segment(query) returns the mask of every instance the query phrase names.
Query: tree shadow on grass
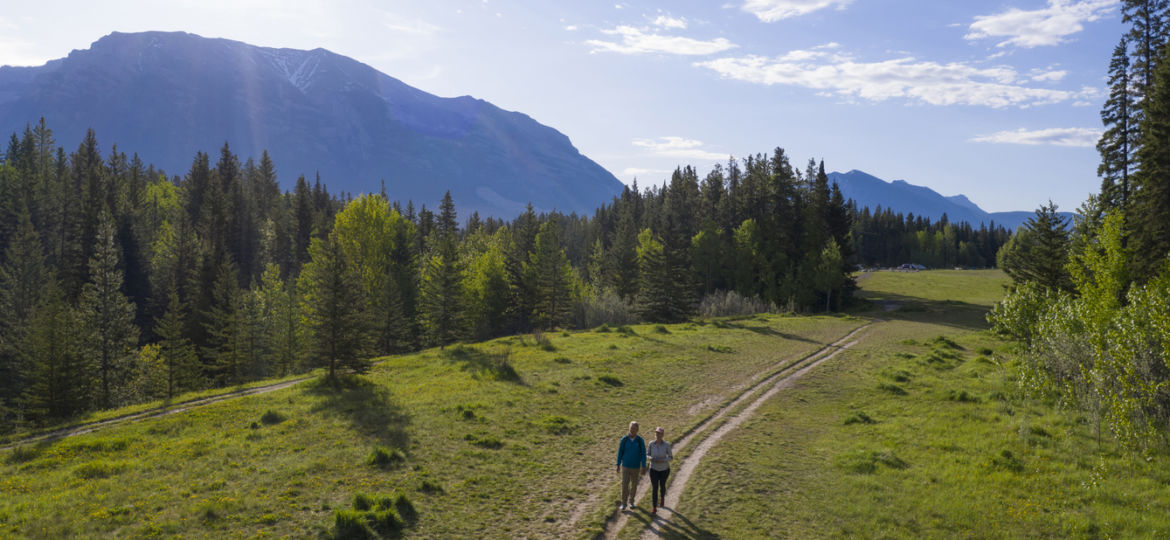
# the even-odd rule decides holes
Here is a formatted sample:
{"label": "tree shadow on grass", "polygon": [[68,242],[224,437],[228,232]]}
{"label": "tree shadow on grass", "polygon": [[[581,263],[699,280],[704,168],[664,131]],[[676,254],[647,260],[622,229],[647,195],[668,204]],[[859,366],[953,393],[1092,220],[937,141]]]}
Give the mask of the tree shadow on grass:
{"label": "tree shadow on grass", "polygon": [[374,439],[386,446],[402,449],[409,448],[409,439],[405,428],[410,422],[410,418],[403,408],[394,401],[388,390],[363,377],[353,376],[344,376],[333,382],[323,378],[307,386],[306,393],[316,399],[311,412],[339,417],[348,421],[363,436]]}
{"label": "tree shadow on grass", "polygon": [[750,325],[736,322],[724,321],[724,327],[750,331],[759,334],[768,336],[777,337],[788,340],[799,341],[811,343],[817,343],[815,340],[800,336],[784,333],[767,326],[761,325]]}
{"label": "tree shadow on grass", "polygon": [[509,351],[499,352],[488,352],[475,347],[460,345],[445,349],[441,354],[442,358],[447,361],[458,365],[464,370],[481,377],[524,385],[523,380],[510,363],[510,355]]}
{"label": "tree shadow on grass", "polygon": [[717,540],[721,538],[718,534],[701,528],[682,514],[673,511],[668,513],[665,510],[662,514],[650,515],[641,510],[633,513],[630,519],[635,520],[641,524],[643,530],[647,530],[652,520],[658,525],[658,529],[651,532],[657,538],[671,539],[706,540]]}
{"label": "tree shadow on grass", "polygon": [[985,330],[990,327],[986,320],[986,316],[991,306],[953,300],[938,300],[895,294],[883,293],[879,295],[867,296],[862,298],[872,303],[873,309],[880,313],[880,318],[897,319],[943,325],[965,330],[978,331]]}

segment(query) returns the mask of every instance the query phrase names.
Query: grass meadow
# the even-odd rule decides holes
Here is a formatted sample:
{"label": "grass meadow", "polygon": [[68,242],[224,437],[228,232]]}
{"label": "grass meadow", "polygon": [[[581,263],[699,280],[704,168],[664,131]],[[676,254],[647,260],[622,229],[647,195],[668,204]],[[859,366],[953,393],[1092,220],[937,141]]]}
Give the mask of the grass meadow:
{"label": "grass meadow", "polygon": [[173,415],[110,427],[94,433],[0,452],[0,537],[325,537],[366,524],[375,531],[429,538],[587,537],[599,531],[618,494],[613,464],[616,443],[631,419],[680,434],[709,415],[758,373],[779,361],[801,358],[866,322],[854,316],[766,316],[665,326],[643,325],[585,332],[527,335],[388,358],[364,377],[349,380],[336,389],[316,379],[283,390],[221,402]]}
{"label": "grass meadow", "polygon": [[[714,448],[692,478],[677,510],[681,516],[668,530],[668,538],[1163,538],[1170,535],[1170,463],[1165,456],[1146,458],[1122,452],[1105,437],[1100,447],[1087,417],[1023,397],[1018,388],[1016,365],[1008,344],[990,337],[978,315],[1002,294],[1003,275],[996,272],[937,272],[911,273],[880,272],[861,280],[863,296],[900,304],[892,311],[873,314],[887,320],[871,327],[856,346],[804,377],[793,390],[780,393],[757,412],[756,416]],[[633,538],[639,529],[627,527],[622,538]]]}

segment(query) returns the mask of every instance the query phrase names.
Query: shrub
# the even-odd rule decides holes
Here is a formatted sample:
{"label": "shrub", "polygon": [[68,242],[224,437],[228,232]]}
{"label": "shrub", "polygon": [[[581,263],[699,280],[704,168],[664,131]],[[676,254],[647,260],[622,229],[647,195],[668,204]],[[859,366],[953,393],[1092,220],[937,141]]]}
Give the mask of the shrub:
{"label": "shrub", "polygon": [[74,469],[74,474],[80,478],[85,479],[105,478],[119,473],[127,468],[127,464],[120,462],[111,462],[100,460],[83,464]]}
{"label": "shrub", "polygon": [[568,364],[572,363],[571,359],[568,358],[563,356],[561,356],[553,359],[554,363],[564,364]]}
{"label": "shrub", "polygon": [[609,325],[605,323],[603,323],[595,329],[595,332],[600,333],[606,333],[611,332],[611,329]]}
{"label": "shrub", "polygon": [[576,327],[589,328],[602,326],[608,329],[599,331],[608,331],[609,327],[631,324],[637,322],[638,318],[632,304],[624,300],[612,290],[605,290],[588,295],[580,302],[576,304],[574,316]]}
{"label": "shrub", "polygon": [[622,325],[617,328],[618,332],[622,334],[627,336],[636,335],[635,330],[631,327],[627,325]]}
{"label": "shrub", "polygon": [[858,424],[873,424],[877,422],[862,411],[857,411],[846,418],[844,422],[845,425]]}
{"label": "shrub", "polygon": [[904,389],[897,385],[886,383],[882,383],[878,385],[878,389],[897,395],[907,395],[907,393]]}
{"label": "shrub", "polygon": [[985,356],[989,356],[993,355],[994,351],[990,348],[986,347],[983,347],[977,350],[978,353]]}
{"label": "shrub", "polygon": [[659,324],[654,327],[654,331],[657,333],[666,334],[670,334],[671,332],[663,325]]}
{"label": "shrub", "polygon": [[700,301],[698,311],[702,317],[716,317],[753,315],[759,313],[775,313],[779,311],[775,304],[755,297],[746,297],[735,291],[715,291],[705,297]]}
{"label": "shrub", "polygon": [[549,338],[542,332],[536,329],[533,333],[533,339],[540,349],[546,351],[551,352],[557,350]]}
{"label": "shrub", "polygon": [[436,494],[437,493],[442,493],[444,490],[441,485],[436,482],[429,479],[422,479],[419,485],[418,491],[424,493]]}
{"label": "shrub", "polygon": [[552,415],[541,420],[539,424],[542,429],[551,434],[560,435],[570,433],[576,429],[576,423],[566,417],[558,415]]}
{"label": "shrub", "polygon": [[36,458],[40,455],[40,450],[33,446],[30,445],[16,446],[7,457],[5,462],[12,464],[24,463],[32,460]]}
{"label": "shrub", "polygon": [[711,345],[707,345],[707,350],[714,352],[723,353],[733,353],[734,351],[733,347],[722,345]]}
{"label": "shrub", "polygon": [[949,389],[947,397],[948,400],[966,403],[974,403],[979,402],[979,398],[973,394],[969,394],[966,390],[957,391]]}
{"label": "shrub", "polygon": [[1023,469],[1023,463],[1009,450],[1003,449],[998,456],[993,456],[991,460],[991,465],[993,468],[997,468],[1013,472],[1021,472]]}
{"label": "shrub", "polygon": [[406,458],[405,454],[399,449],[390,449],[380,446],[375,446],[366,460],[368,464],[384,468],[396,466],[404,462]]}
{"label": "shrub", "polygon": [[473,405],[457,404],[454,410],[459,418],[470,421],[480,418],[474,410],[483,406],[477,404]]}
{"label": "shrub", "polygon": [[286,417],[279,413],[270,409],[263,414],[260,419],[260,422],[266,425],[272,425],[280,423],[284,421]]}
{"label": "shrub", "polygon": [[464,436],[464,440],[468,441],[471,444],[482,448],[491,449],[499,449],[503,447],[504,443],[496,437],[491,435],[479,435],[469,433]]}
{"label": "shrub", "polygon": [[618,387],[623,386],[623,384],[617,377],[610,375],[602,375],[597,378],[601,382],[611,386]]}

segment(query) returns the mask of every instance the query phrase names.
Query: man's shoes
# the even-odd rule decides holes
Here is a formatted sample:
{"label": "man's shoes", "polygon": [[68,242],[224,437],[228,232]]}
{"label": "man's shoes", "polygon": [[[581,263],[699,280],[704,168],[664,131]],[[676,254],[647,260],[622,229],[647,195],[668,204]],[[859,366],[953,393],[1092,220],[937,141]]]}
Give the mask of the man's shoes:
{"label": "man's shoes", "polygon": [[657,507],[655,506],[656,507],[652,507],[651,514],[656,514],[656,511]]}
{"label": "man's shoes", "polygon": [[626,510],[627,507],[625,503],[623,501],[620,505],[620,506],[619,510],[622,511]]}

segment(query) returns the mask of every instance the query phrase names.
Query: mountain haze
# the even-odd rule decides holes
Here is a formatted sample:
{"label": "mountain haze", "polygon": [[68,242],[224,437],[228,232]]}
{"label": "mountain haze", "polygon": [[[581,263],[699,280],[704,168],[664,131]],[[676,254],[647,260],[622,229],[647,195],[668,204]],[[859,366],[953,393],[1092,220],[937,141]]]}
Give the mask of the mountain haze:
{"label": "mountain haze", "polygon": [[[886,181],[859,170],[852,170],[846,173],[834,172],[828,174],[830,182],[837,182],[845,198],[854,200],[859,208],[868,206],[872,211],[879,206],[883,209],[889,208],[897,213],[928,217],[933,221],[937,221],[945,214],[950,222],[967,222],[977,228],[981,223],[990,226],[994,224],[1013,230],[1024,224],[1027,219],[1034,215],[1034,211],[986,212],[963,195],[943,196],[927,187],[910,184],[904,180]],[[1062,216],[1071,219],[1073,213],[1061,212]]]}
{"label": "mountain haze", "polygon": [[105,153],[116,143],[120,151],[133,152],[171,174],[186,174],[197,151],[209,152],[213,162],[225,141],[242,160],[268,150],[286,190],[303,174],[311,183],[317,173],[332,192],[378,192],[384,179],[389,198],[434,206],[448,188],[462,216],[474,211],[501,217],[515,216],[530,202],[539,210],[591,212],[624,187],[611,173],[578,152],[565,135],[521,113],[507,111],[473,97],[442,98],[423,92],[357,61],[322,49],[306,50],[264,48],[224,39],[210,39],[182,32],[111,33],[84,49],[37,67],[0,67],[0,133],[19,133],[43,116],[62,147],[74,149],[88,128],[94,128]]}

